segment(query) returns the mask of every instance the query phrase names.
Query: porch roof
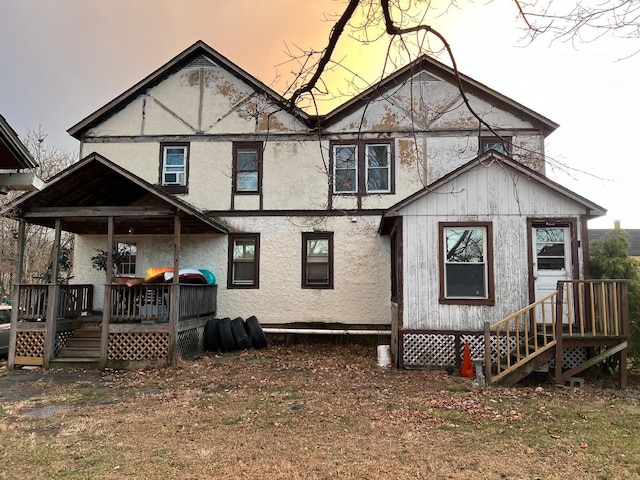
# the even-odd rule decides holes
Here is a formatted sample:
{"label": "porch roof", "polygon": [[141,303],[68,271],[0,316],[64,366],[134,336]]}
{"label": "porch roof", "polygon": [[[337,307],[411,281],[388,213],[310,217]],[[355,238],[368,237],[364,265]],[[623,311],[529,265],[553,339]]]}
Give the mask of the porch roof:
{"label": "porch roof", "polygon": [[79,234],[107,234],[108,218],[114,216],[114,235],[133,233],[137,235],[173,233],[175,216],[180,216],[181,234],[228,233],[229,228],[221,222],[115,164],[99,154],[93,153],[51,178],[43,190],[28,193],[7,204],[0,212],[2,216],[25,220],[29,223],[54,228],[56,218],[60,218],[62,230]]}
{"label": "porch roof", "polygon": [[606,215],[606,209],[550,179],[544,175],[509,157],[493,150],[491,150],[482,154],[422,189],[409,196],[387,209],[382,217],[379,228],[379,234],[388,235],[391,231],[399,214],[399,210],[434,191],[459,176],[479,166],[485,166],[495,161],[499,162],[506,167],[514,170],[531,180],[535,181],[565,196],[582,205],[585,209],[585,215],[590,218]]}

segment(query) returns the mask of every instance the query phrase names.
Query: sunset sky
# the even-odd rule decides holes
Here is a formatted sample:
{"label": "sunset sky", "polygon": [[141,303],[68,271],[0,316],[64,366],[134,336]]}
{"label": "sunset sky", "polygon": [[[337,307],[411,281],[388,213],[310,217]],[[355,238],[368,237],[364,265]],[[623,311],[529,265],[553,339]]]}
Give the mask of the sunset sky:
{"label": "sunset sky", "polygon": [[[75,152],[79,145],[65,131],[200,39],[280,93],[297,68],[285,50],[323,49],[337,14],[345,8],[343,0],[0,0],[0,112],[21,136],[40,124],[48,134],[48,143]],[[440,16],[443,6],[430,22],[450,39],[460,71],[560,124],[560,128],[547,139],[547,154],[571,167],[569,172],[549,171],[551,178],[609,210],[607,217],[589,222],[590,228],[609,228],[619,218],[624,228],[640,228],[640,199],[637,174],[640,95],[640,54],[621,61],[617,60],[640,50],[640,41],[633,39],[605,39],[576,47],[542,40],[530,45],[523,44],[512,0],[477,0],[469,6],[461,0],[462,9]],[[345,40],[338,55],[346,67],[335,71],[331,80],[333,87],[339,78],[353,78],[353,72],[371,81],[379,78],[387,43],[380,41],[367,46]]]}

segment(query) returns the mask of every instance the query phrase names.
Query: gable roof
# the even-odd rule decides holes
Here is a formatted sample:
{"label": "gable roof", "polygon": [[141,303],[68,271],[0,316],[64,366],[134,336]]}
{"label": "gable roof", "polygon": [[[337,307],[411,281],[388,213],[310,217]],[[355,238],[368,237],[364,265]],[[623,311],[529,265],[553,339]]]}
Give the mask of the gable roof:
{"label": "gable roof", "polygon": [[491,150],[480,155],[432,183],[426,187],[421,189],[387,209],[383,215],[379,229],[379,233],[388,234],[393,225],[393,219],[398,216],[399,210],[425,196],[458,177],[478,166],[482,166],[493,161],[497,161],[504,165],[533,180],[584,206],[586,214],[590,218],[605,215],[607,211],[602,207],[561,185],[532,169],[494,150]]}
{"label": "gable roof", "polygon": [[517,117],[522,118],[539,128],[546,137],[560,126],[551,120],[500,93],[465,75],[442,63],[428,56],[424,55],[407,65],[401,68],[343,104],[321,118],[320,122],[324,127],[337,121],[363,107],[367,103],[394,88],[401,85],[420,73],[426,72],[453,85],[458,89],[458,77],[463,89],[466,93],[472,94],[511,113]]}
{"label": "gable roof", "polygon": [[28,150],[20,140],[18,136],[8,123],[4,117],[0,114],[0,169],[15,169],[15,170],[36,168],[38,164],[33,158]]}
{"label": "gable roof", "polygon": [[96,153],[93,153],[53,177],[41,191],[27,193],[4,206],[0,215],[24,219],[31,223],[54,228],[56,218],[61,218],[61,230],[81,234],[107,234],[107,217],[114,216],[115,234],[127,234],[132,226],[136,234],[161,234],[173,232],[174,216],[181,216],[181,233],[228,233],[228,227],[183,201],[151,184]]}
{"label": "gable roof", "polygon": [[311,117],[300,109],[290,107],[286,99],[222,55],[202,41],[200,40],[191,46],[114,99],[67,130],[70,135],[79,140],[87,130],[102,122],[127,105],[133,100],[171,75],[195,61],[200,57],[204,56],[214,63],[245,83],[257,92],[263,93],[275,103],[307,123]]}

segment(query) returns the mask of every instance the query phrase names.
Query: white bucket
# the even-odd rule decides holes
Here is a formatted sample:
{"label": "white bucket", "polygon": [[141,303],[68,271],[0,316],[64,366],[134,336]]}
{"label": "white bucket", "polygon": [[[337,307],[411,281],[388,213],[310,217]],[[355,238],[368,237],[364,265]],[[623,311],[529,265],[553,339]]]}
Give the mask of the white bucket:
{"label": "white bucket", "polygon": [[390,345],[378,345],[377,350],[378,366],[384,367],[390,365],[391,363],[390,349]]}

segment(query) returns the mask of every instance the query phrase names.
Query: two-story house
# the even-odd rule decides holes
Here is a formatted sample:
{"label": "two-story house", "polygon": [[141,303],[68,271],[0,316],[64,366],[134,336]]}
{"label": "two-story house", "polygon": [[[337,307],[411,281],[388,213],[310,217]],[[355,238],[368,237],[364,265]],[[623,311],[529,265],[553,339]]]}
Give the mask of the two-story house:
{"label": "two-story house", "polygon": [[545,177],[544,140],[558,125],[545,117],[430,58],[423,56],[328,114],[316,117],[289,105],[284,98],[202,42],[198,42],[68,130],[81,144],[81,161],[58,176],[42,194],[26,197],[19,206],[26,220],[49,225],[75,232],[74,281],[94,286],[93,309],[112,313],[118,306],[104,272],[92,268],[92,257],[112,241],[125,258],[125,276],[143,278],[151,268],[182,267],[213,272],[217,280],[217,317],[257,317],[264,327],[292,328],[304,326],[391,331],[397,362],[403,366],[444,365],[458,362],[460,342],[470,341],[480,356],[485,322],[495,323],[556,291],[556,282],[583,278],[587,243],[587,219],[604,214],[604,209]]}

